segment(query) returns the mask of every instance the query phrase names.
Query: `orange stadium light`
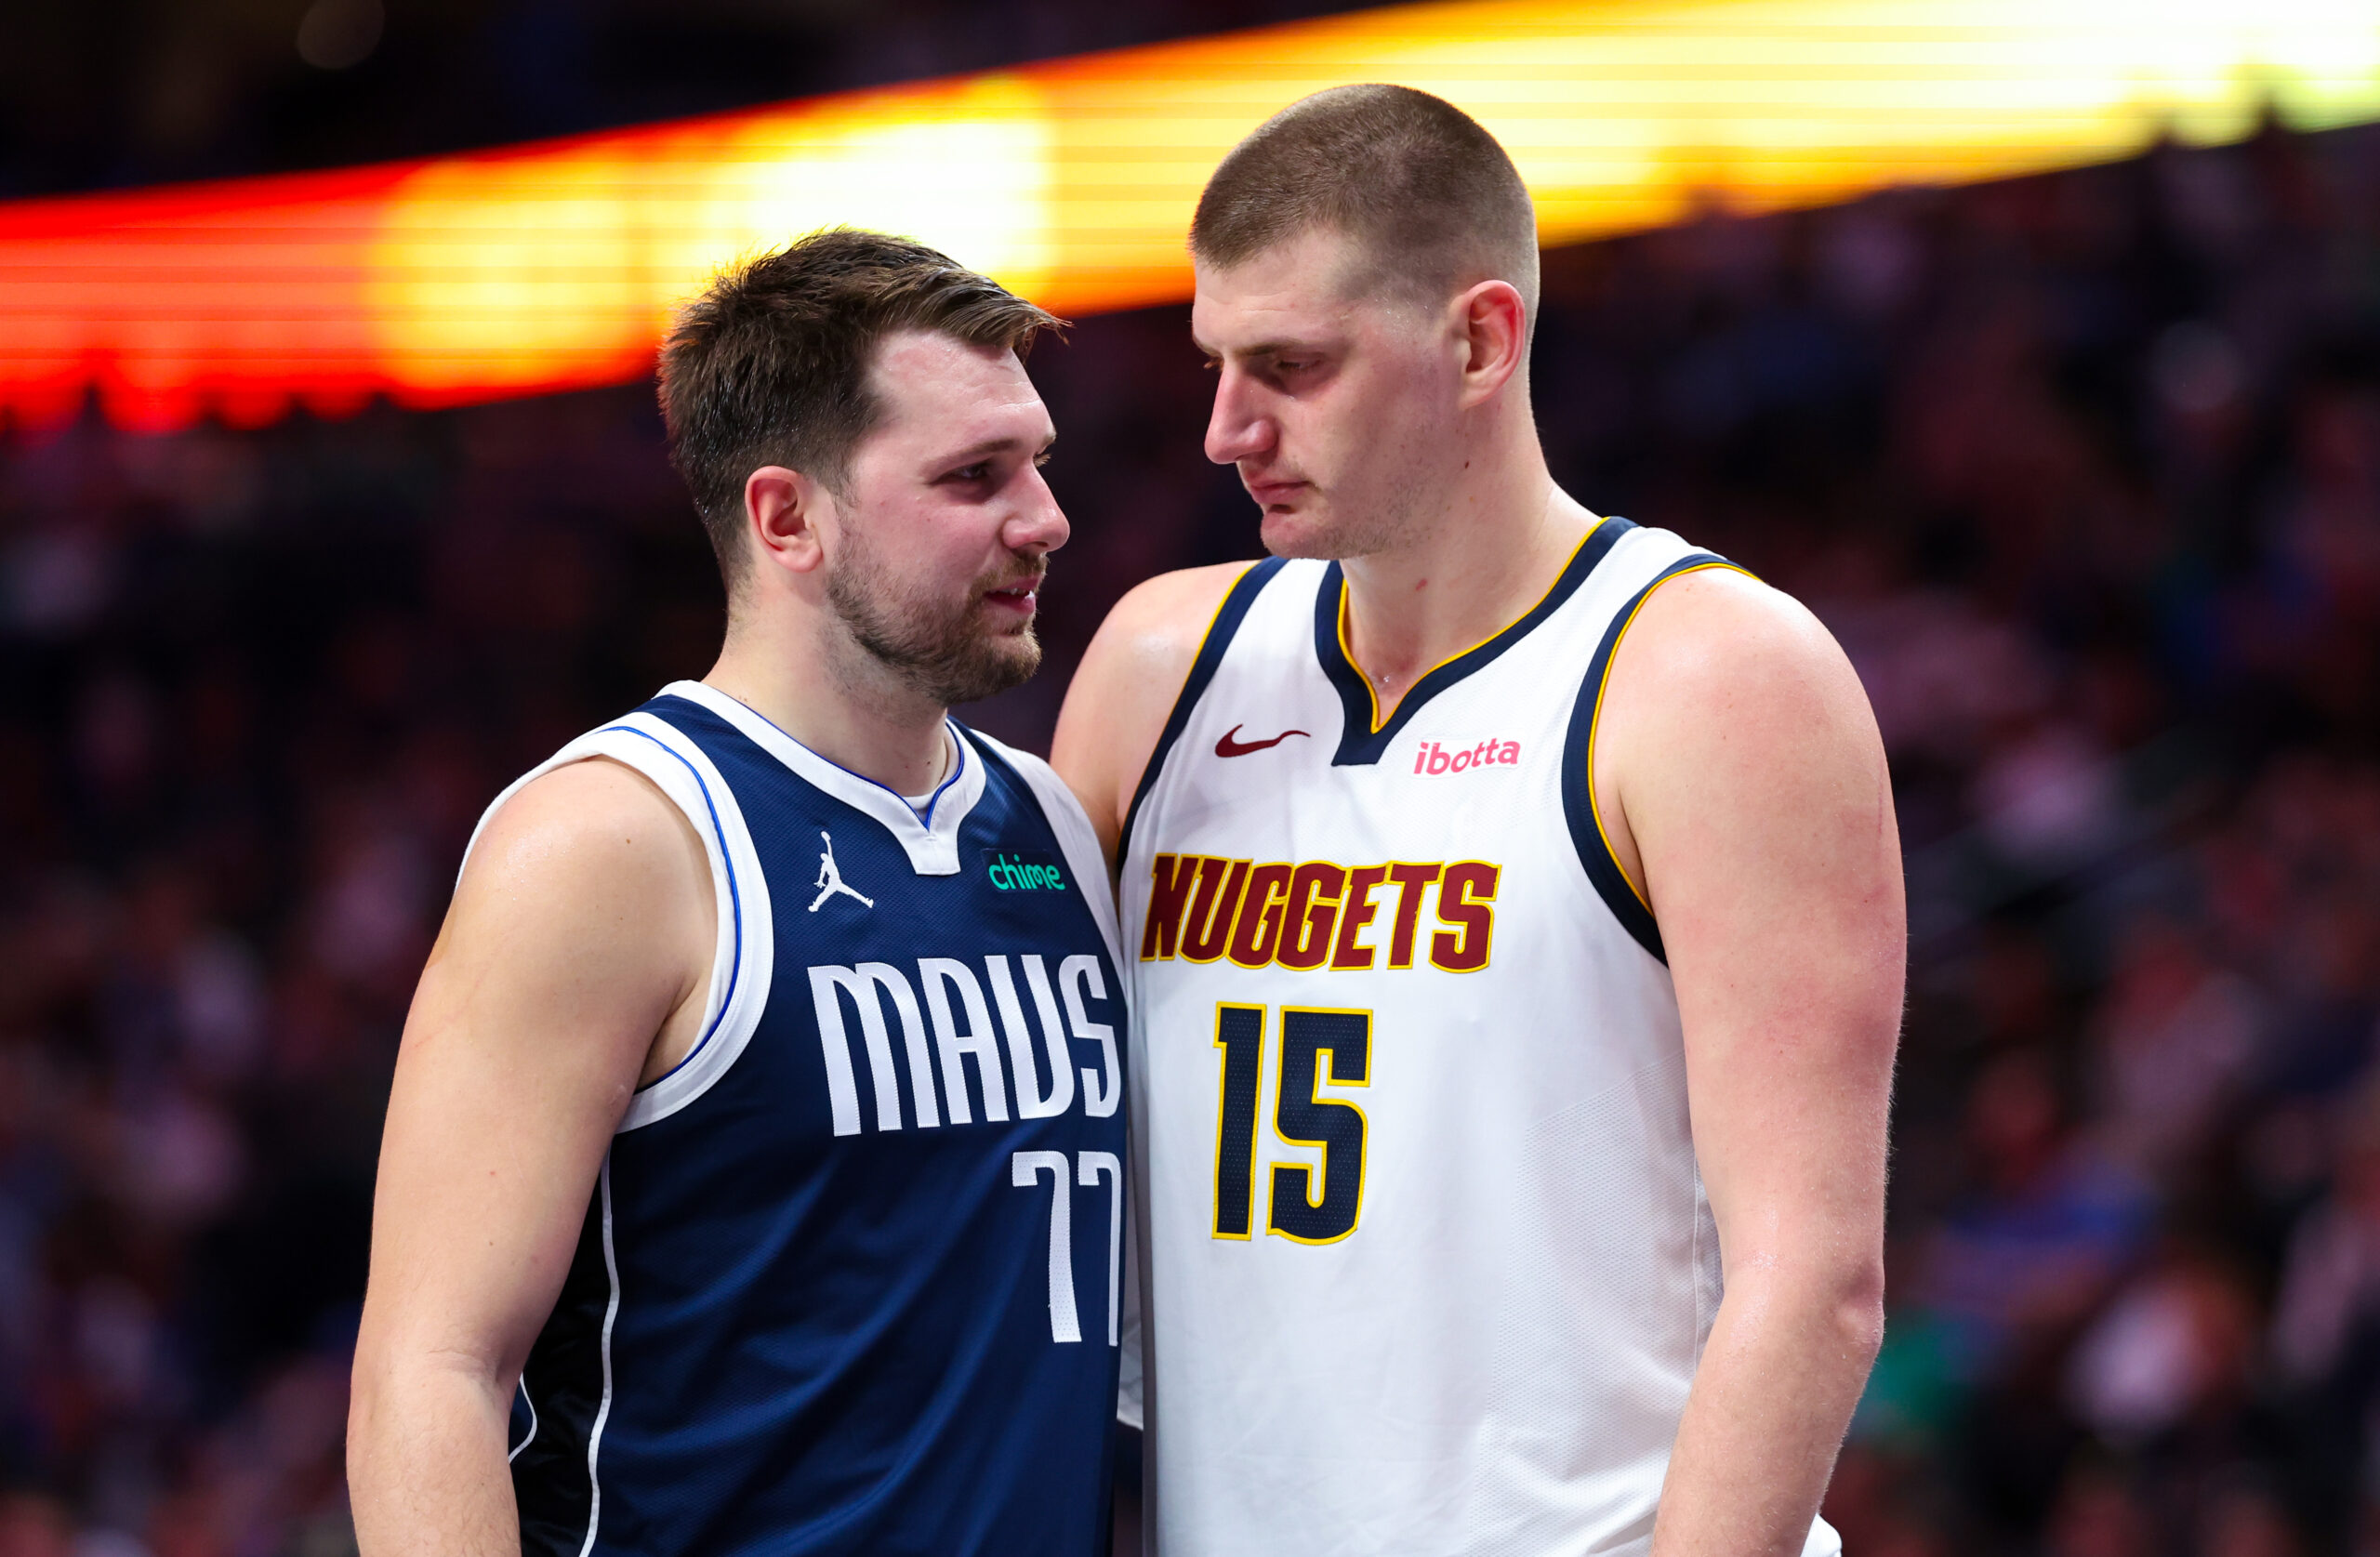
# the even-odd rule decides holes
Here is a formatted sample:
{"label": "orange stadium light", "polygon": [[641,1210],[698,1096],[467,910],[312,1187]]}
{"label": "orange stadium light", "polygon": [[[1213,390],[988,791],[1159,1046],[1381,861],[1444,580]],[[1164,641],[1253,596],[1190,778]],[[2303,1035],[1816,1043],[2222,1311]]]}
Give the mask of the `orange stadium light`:
{"label": "orange stadium light", "polygon": [[337,416],[380,393],[422,407],[616,382],[646,372],[670,311],[723,261],[838,222],[915,234],[1065,315],[1186,297],[1183,234],[1201,182],[1232,143],[1281,105],[1333,83],[1387,79],[1437,92],[1471,111],[1509,147],[1537,198],[1544,241],[1562,244],[1665,223],[1709,198],[1749,212],[1827,203],[1884,185],[1972,180],[2125,156],[2164,134],[2202,144],[2241,138],[2266,112],[2302,130],[2380,118],[2380,7],[2368,0],[1479,0],[1403,7],[479,153],[345,170],[0,205],[0,416],[30,427],[69,417],[93,386],[119,426],[166,429],[211,412],[238,426],[271,421],[297,402]]}

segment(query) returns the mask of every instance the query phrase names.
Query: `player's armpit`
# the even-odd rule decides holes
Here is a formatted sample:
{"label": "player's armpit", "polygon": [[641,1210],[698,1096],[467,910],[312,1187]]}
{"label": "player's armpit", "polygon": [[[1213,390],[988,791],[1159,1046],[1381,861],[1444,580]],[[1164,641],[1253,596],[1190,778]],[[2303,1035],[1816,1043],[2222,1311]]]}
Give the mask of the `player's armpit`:
{"label": "player's armpit", "polygon": [[698,838],[675,806],[630,769],[596,759],[560,769],[528,785],[493,817],[475,846],[412,1005],[396,1067],[376,1192],[369,1284],[357,1351],[349,1455],[359,1535],[366,1553],[511,1550],[516,1537],[504,1429],[514,1380],[567,1273],[608,1141],[655,1051],[657,1036],[701,1011],[717,933],[709,869]]}
{"label": "player's armpit", "polygon": [[1727,1287],[1680,1431],[1657,1533],[1655,1551],[1799,1551],[1880,1337],[1886,1122],[1907,953],[1898,841],[1884,754],[1862,689],[1837,645],[1799,604],[1739,574],[1712,570],[1678,577],[1651,597],[1615,657],[1594,774],[1618,853],[1654,910],[1682,1013],[1694,1142],[1717,1226]]}
{"label": "player's armpit", "polygon": [[1134,587],[1112,608],[1070,681],[1052,743],[1051,762],[1089,812],[1111,865],[1130,803],[1214,615],[1248,563],[1228,563],[1161,574]]}

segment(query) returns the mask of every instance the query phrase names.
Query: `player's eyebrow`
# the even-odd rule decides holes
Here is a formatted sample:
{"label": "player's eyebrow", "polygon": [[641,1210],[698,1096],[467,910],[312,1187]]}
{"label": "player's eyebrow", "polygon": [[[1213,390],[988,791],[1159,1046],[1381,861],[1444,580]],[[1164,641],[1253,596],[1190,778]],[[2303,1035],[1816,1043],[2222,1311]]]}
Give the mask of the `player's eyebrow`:
{"label": "player's eyebrow", "polygon": [[[938,466],[963,465],[986,456],[1026,447],[1029,441],[1017,436],[1001,436],[985,440],[969,446],[935,456],[932,463]],[[1035,454],[1046,453],[1056,442],[1056,435],[1053,431],[1034,447]]]}
{"label": "player's eyebrow", "polygon": [[[1004,438],[987,438],[982,442],[971,442],[959,450],[951,450],[945,455],[934,455],[938,462],[947,462],[951,459],[980,459],[985,455],[998,455],[1014,447],[1025,447],[1025,439],[1004,435]],[[1043,438],[1036,452],[1057,442],[1057,433]]]}
{"label": "player's eyebrow", "polygon": [[1293,353],[1306,353],[1323,350],[1323,347],[1316,343],[1284,339],[1263,342],[1226,353],[1197,340],[1194,336],[1193,343],[1210,361],[1219,361],[1228,355],[1244,361]]}

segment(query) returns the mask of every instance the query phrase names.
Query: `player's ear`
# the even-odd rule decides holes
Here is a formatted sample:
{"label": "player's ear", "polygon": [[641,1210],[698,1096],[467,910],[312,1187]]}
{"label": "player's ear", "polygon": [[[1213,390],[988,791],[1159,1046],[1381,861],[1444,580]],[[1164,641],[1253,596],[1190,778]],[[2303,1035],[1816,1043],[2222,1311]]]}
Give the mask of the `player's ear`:
{"label": "player's ear", "polygon": [[1526,342],[1526,304],[1517,289],[1509,282],[1490,280],[1476,284],[1456,298],[1457,326],[1464,345],[1460,402],[1465,410],[1489,400],[1521,369]]}
{"label": "player's ear", "polygon": [[781,466],[762,466],[747,476],[744,494],[747,529],[758,548],[760,562],[799,574],[818,568],[824,555],[818,521],[831,497],[822,483],[801,473]]}

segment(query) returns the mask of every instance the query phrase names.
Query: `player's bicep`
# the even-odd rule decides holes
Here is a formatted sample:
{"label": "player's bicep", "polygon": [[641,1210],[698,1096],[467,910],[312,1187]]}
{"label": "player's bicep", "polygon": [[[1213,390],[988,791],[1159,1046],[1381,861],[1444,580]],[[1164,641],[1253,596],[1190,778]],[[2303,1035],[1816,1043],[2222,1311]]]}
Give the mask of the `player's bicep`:
{"label": "player's bicep", "polygon": [[688,995],[694,943],[701,878],[669,804],[641,780],[610,763],[583,763],[543,777],[508,803],[478,842],[418,988],[401,1046],[383,1141],[376,1204],[368,1326],[378,1342],[505,1371],[518,1366],[566,1275],[602,1159],[661,1025]]}
{"label": "player's bicep", "polygon": [[1686,1036],[1689,1100],[1698,1153],[1730,1257],[1801,1234],[1865,1233],[1881,1217],[1885,1119],[1905,964],[1905,918],[1897,830],[1882,746],[1858,679],[1825,630],[1795,604],[1741,577],[1696,575],[1656,595],[1628,648],[1637,651],[1616,749],[1625,754],[1622,802],[1675,984]]}

